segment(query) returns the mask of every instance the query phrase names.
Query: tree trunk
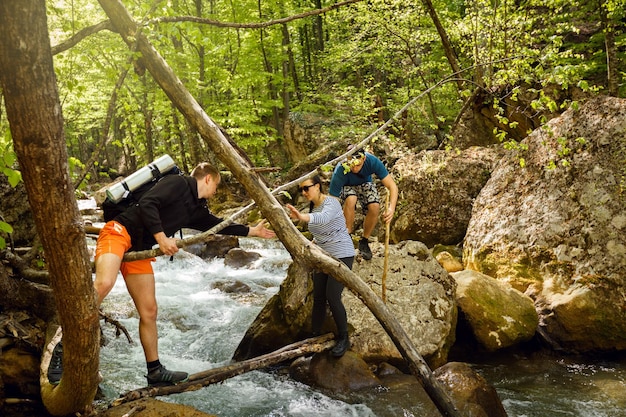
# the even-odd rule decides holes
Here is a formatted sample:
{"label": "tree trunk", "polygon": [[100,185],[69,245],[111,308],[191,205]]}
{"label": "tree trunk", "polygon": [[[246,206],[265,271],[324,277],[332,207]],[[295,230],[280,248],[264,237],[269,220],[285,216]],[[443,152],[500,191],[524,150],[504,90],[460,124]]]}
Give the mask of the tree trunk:
{"label": "tree trunk", "polygon": [[82,410],[92,402],[96,393],[99,358],[99,320],[85,235],[69,175],[68,162],[61,110],[58,94],[47,27],[45,0],[0,0],[0,79],[15,149],[35,221],[43,246],[61,323],[65,331],[64,346],[64,373],[60,385],[52,387],[44,376],[41,390],[44,404],[52,415],[65,415]]}
{"label": "tree trunk", "polygon": [[104,123],[103,122],[100,138],[95,147],[89,159],[85,164],[85,167],[78,179],[74,184],[74,188],[77,189],[87,176],[88,172],[94,168],[97,161],[103,161],[100,154],[103,149],[105,149],[111,138],[110,132],[111,126],[117,103],[117,93],[121,88],[125,80],[129,70],[128,68],[122,70],[119,75],[108,103],[107,111]]}
{"label": "tree trunk", "polygon": [[607,7],[606,1],[602,1],[600,9],[601,19],[602,24],[605,37],[605,48],[607,68],[607,91],[609,95],[616,97],[619,95],[620,75],[618,68],[618,63],[617,50],[615,42],[615,33],[616,27],[612,19],[609,17]]}
{"label": "tree trunk", "polygon": [[[437,13],[433,5],[431,0],[422,0],[422,1],[430,16],[436,28],[442,42],[444,48],[444,52],[453,72],[456,73],[460,73],[460,69],[457,58],[446,31],[438,17]],[[460,79],[456,81],[459,91],[462,89],[463,82]]]}
{"label": "tree trunk", "polygon": [[427,365],[390,311],[365,283],[341,262],[329,256],[318,247],[310,242],[297,230],[284,209],[250,166],[233,148],[217,126],[202,109],[151,44],[119,0],[98,0],[126,43],[141,52],[143,63],[164,91],[189,121],[193,124],[216,155],[230,170],[259,206],[264,215],[273,226],[279,238],[293,257],[295,262],[302,262],[332,275],[358,295],[380,322],[392,339],[399,351],[407,361],[411,371],[421,382],[437,408],[445,416],[461,416],[455,407],[443,387],[434,377]]}

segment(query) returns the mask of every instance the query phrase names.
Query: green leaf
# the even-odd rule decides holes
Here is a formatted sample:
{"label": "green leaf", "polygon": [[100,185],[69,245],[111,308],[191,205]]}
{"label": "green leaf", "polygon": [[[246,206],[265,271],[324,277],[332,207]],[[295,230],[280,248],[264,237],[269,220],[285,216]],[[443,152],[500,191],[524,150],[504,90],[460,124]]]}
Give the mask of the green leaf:
{"label": "green leaf", "polygon": [[12,233],[13,231],[13,229],[11,225],[5,222],[1,221],[0,222],[0,231],[8,233]]}
{"label": "green leaf", "polygon": [[3,168],[2,171],[3,174],[6,175],[10,185],[13,187],[15,187],[20,183],[22,179],[21,172],[19,171],[8,168]]}

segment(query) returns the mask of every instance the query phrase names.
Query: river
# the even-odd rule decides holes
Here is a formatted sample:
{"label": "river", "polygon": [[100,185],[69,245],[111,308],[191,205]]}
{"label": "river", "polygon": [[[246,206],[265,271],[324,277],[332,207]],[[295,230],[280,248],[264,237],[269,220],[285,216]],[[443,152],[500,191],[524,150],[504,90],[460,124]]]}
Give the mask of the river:
{"label": "river", "polygon": [[[240,240],[242,248],[259,252],[262,256],[251,268],[233,269],[226,266],[221,258],[207,262],[183,250],[172,259],[160,256],[155,263],[156,286],[159,309],[160,360],[169,368],[194,373],[227,364],[243,335],[265,303],[278,290],[291,258],[279,242],[245,238]],[[471,365],[495,387],[510,417],[549,417],[553,416],[600,417],[626,416],[626,361],[625,357],[589,359],[518,353],[514,355],[490,355],[477,358]],[[318,391],[291,379],[283,372],[254,371],[197,391],[159,398],[164,401],[187,404],[205,412],[224,417],[302,417],[315,416],[404,417],[437,415],[423,393],[417,394],[414,387],[390,391],[383,388],[342,398]],[[102,349],[100,369],[104,379],[101,386],[109,402],[128,390],[145,386],[145,363],[138,337],[138,318],[121,276],[103,304],[104,311],[123,323],[135,341],[130,345],[124,336],[116,337],[111,325],[103,325],[106,344]],[[225,290],[228,284],[236,281],[246,284],[250,291],[235,293]]]}

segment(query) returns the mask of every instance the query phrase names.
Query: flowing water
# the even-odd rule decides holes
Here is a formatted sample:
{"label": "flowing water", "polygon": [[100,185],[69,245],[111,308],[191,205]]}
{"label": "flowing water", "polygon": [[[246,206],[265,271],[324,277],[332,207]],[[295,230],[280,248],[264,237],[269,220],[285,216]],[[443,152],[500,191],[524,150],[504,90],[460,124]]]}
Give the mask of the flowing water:
{"label": "flowing water", "polygon": [[[205,261],[182,250],[173,260],[160,256],[155,263],[156,287],[159,306],[159,329],[160,359],[168,368],[193,373],[228,364],[233,353],[245,332],[265,303],[276,292],[285,276],[290,257],[279,242],[241,238],[242,248],[259,252],[262,256],[251,268],[233,269],[225,266],[222,259]],[[626,416],[626,360],[580,361],[559,358],[507,356],[495,356],[472,365],[497,389],[509,417],[543,417],[558,416],[607,417]],[[223,417],[260,417],[353,416],[404,417],[437,415],[424,393],[417,393],[413,385],[391,391],[383,388],[345,398],[334,397],[292,380],[282,372],[254,371],[200,390],[159,398],[164,401],[187,404],[203,411]],[[104,380],[101,386],[110,401],[127,391],[145,386],[145,363],[138,337],[138,317],[120,276],[111,294],[103,302],[103,309],[126,326],[135,342],[130,345],[123,334],[117,338],[111,325],[103,325],[107,344],[102,348],[100,367]],[[225,288],[234,282],[244,283],[251,288],[248,292],[229,293]]]}

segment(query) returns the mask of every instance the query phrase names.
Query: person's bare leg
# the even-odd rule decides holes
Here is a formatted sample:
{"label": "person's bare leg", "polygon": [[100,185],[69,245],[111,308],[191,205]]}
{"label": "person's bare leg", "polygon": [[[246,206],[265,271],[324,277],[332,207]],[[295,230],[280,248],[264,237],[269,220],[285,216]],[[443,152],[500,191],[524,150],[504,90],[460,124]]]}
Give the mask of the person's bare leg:
{"label": "person's bare leg", "polygon": [[94,285],[97,295],[97,304],[99,307],[103,300],[109,293],[115,284],[121,264],[122,259],[118,255],[111,253],[106,253],[99,256],[95,261],[96,271]]}
{"label": "person's bare leg", "polygon": [[349,234],[353,233],[355,214],[356,205],[357,201],[357,197],[353,195],[346,198],[343,207],[344,216],[346,220],[346,224]]}
{"label": "person's bare leg", "polygon": [[158,310],[155,293],[155,282],[153,274],[129,274],[125,279],[128,291],[133,300],[140,317],[139,328],[140,340],[145,354],[146,362],[151,362],[159,359],[158,347],[157,314]]}
{"label": "person's bare leg", "polygon": [[363,238],[369,239],[373,230],[376,225],[380,211],[380,203],[370,203],[368,206],[368,210],[365,217],[363,225]]}

